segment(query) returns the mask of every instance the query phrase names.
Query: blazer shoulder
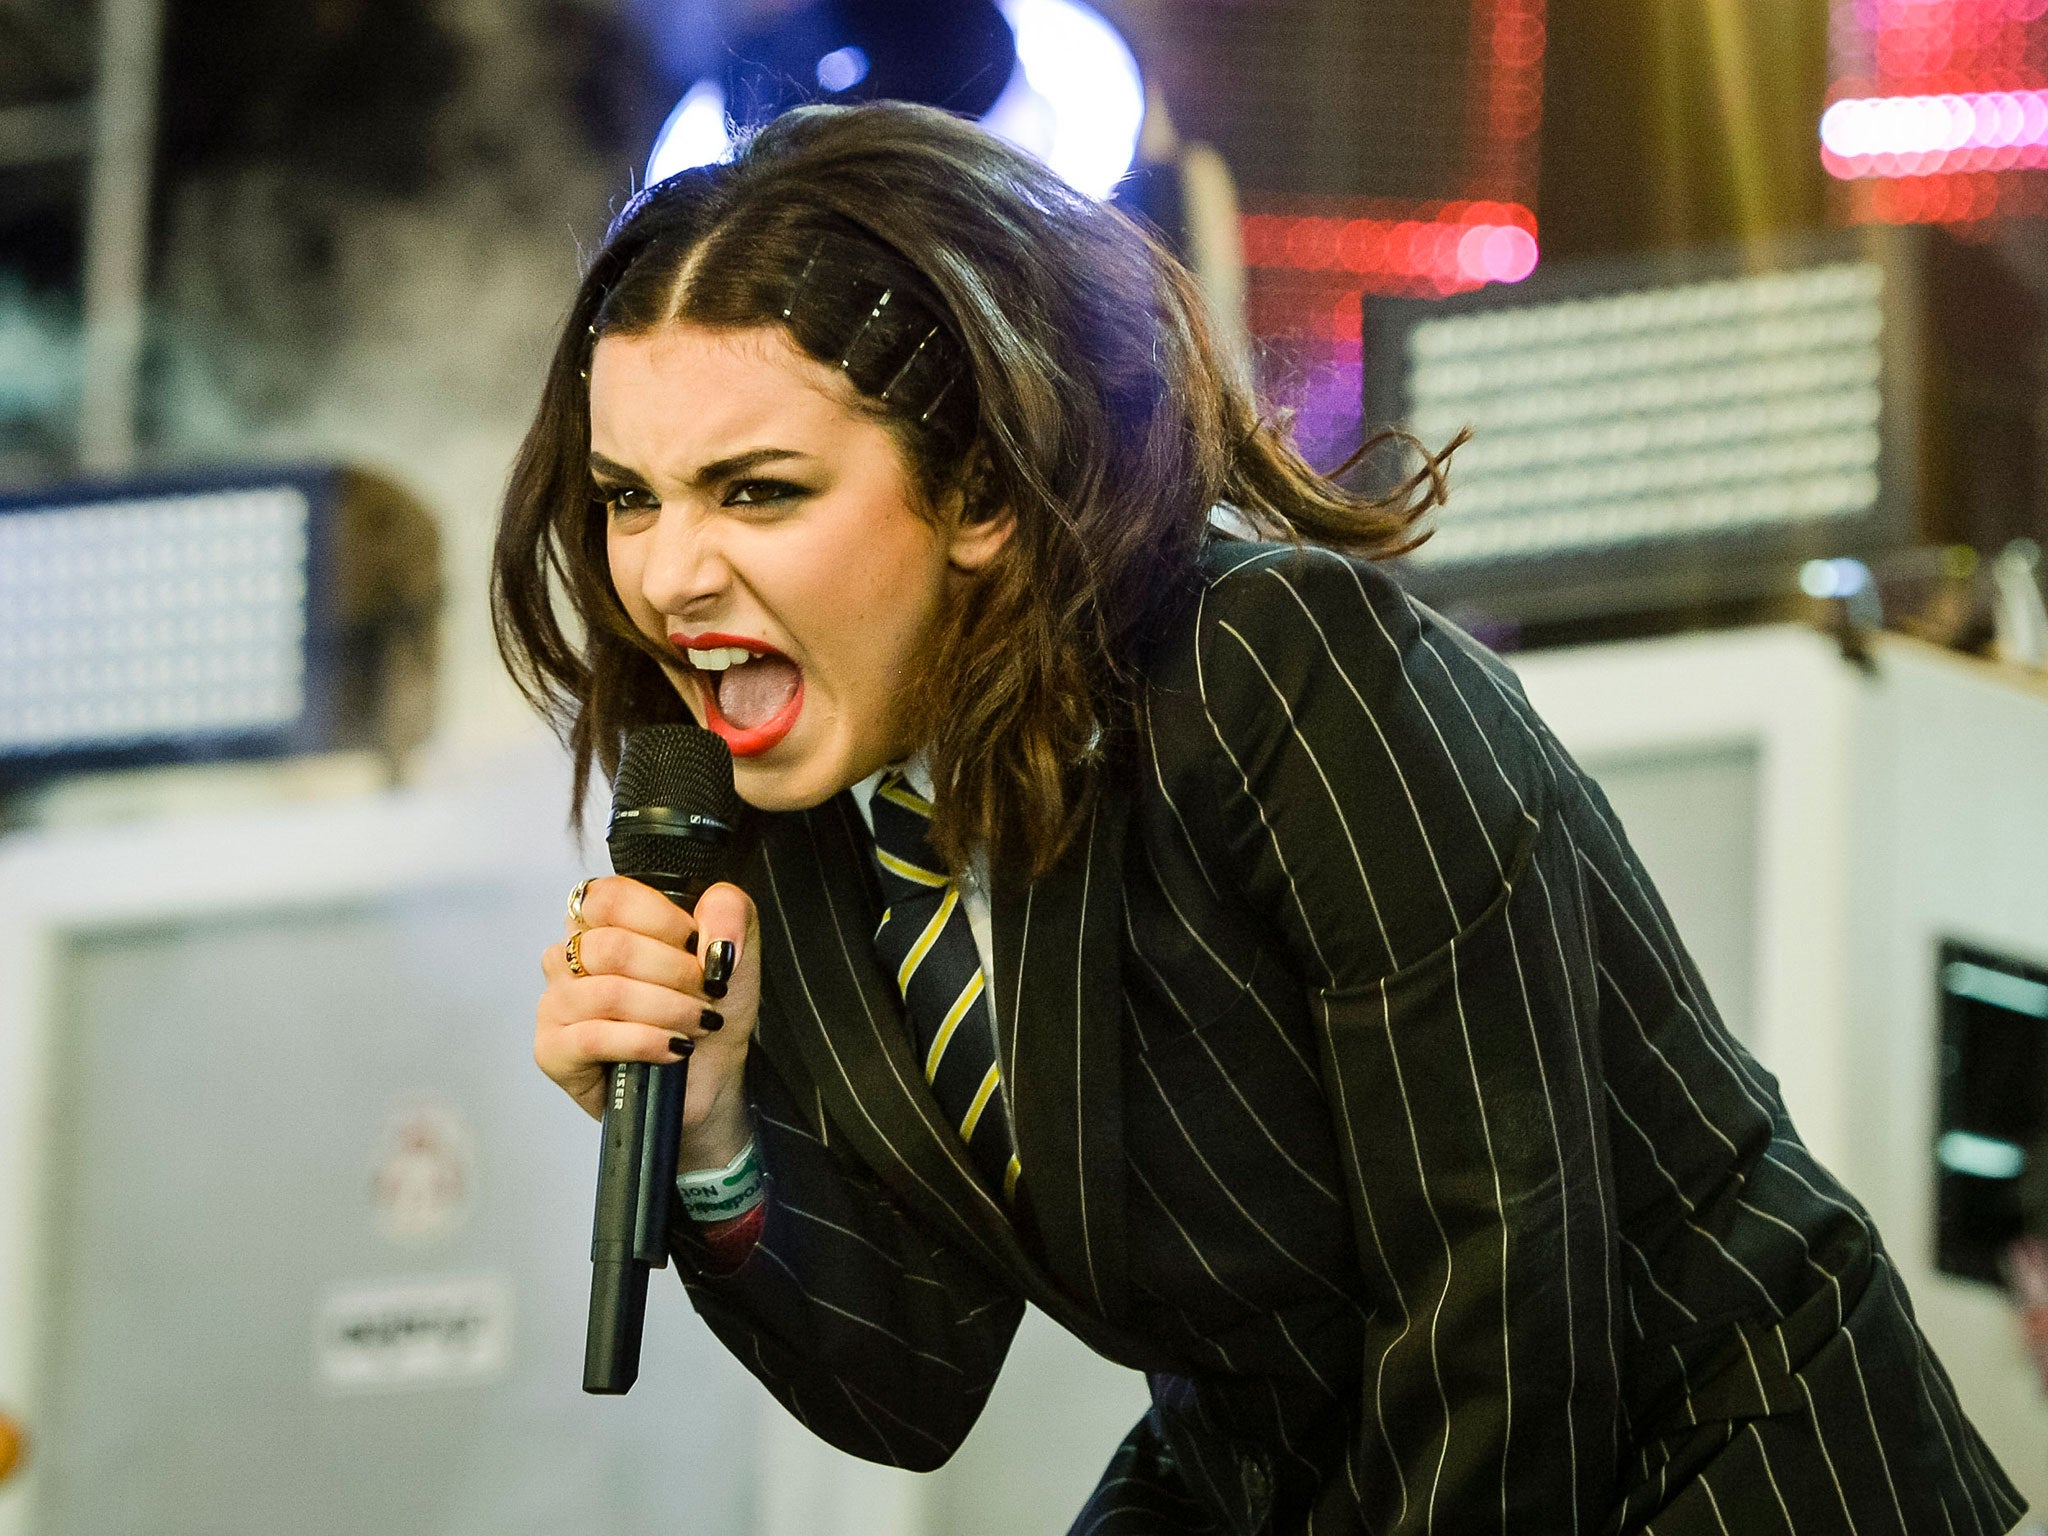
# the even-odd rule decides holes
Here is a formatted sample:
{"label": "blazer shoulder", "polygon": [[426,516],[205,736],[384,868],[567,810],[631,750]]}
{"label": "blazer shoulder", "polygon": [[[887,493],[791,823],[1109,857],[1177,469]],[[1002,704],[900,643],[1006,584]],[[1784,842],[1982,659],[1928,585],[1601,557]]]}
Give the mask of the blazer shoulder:
{"label": "blazer shoulder", "polygon": [[1153,650],[1144,674],[1155,688],[1196,690],[1229,707],[1217,694],[1211,661],[1236,652],[1277,661],[1328,663],[1361,695],[1448,687],[1451,677],[1484,684],[1484,691],[1508,690],[1519,700],[1521,687],[1509,668],[1462,630],[1407,594],[1379,562],[1321,546],[1255,542],[1219,537],[1204,546],[1192,595]]}
{"label": "blazer shoulder", "polygon": [[1152,778],[1178,801],[1198,789],[1228,801],[1243,791],[1335,800],[1341,820],[1417,819],[1433,847],[1470,840],[1477,870],[1493,863],[1481,844],[1510,847],[1545,809],[1551,791],[1543,733],[1510,669],[1470,637],[1406,593],[1380,564],[1326,548],[1217,539],[1204,552],[1197,592],[1146,668],[1145,722]]}

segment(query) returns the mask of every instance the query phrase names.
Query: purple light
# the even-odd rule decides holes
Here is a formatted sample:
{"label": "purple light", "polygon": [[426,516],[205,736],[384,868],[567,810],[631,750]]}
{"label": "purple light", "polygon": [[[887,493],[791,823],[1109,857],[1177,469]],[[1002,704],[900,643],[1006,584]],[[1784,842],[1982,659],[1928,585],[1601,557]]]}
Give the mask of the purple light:
{"label": "purple light", "polygon": [[1539,250],[1535,238],[1520,227],[1479,225],[1469,229],[1457,245],[1457,264],[1461,275],[1477,282],[1517,283],[1529,276],[1538,264]]}

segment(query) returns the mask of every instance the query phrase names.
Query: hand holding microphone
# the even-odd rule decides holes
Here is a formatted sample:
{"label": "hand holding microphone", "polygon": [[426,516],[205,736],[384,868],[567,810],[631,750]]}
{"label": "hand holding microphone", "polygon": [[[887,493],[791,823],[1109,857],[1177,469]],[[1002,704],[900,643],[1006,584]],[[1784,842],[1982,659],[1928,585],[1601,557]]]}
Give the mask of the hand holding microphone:
{"label": "hand holding microphone", "polygon": [[[753,902],[736,886],[720,883],[707,888],[692,914],[633,877],[614,875],[593,879],[581,887],[580,922],[568,921],[565,937],[574,940],[583,976],[570,967],[567,942],[549,947],[542,959],[548,985],[537,1010],[534,1056],[539,1067],[595,1118],[602,1118],[613,1062],[672,1063],[681,1059],[672,1042],[679,1039],[691,1047],[683,1129],[687,1166],[715,1166],[729,1159],[749,1133],[739,1086],[759,1004],[758,930]],[[734,967],[726,983],[705,985],[702,957],[716,944],[733,945]],[[719,1146],[736,1132],[739,1141],[718,1156]]]}
{"label": "hand holding microphone", "polygon": [[550,983],[537,1014],[535,1061],[603,1124],[592,1251],[593,1277],[585,1367],[585,1391],[613,1394],[628,1391],[637,1374],[648,1268],[667,1264],[667,1221],[678,1164],[687,1170],[729,1163],[750,1135],[742,1090],[744,1059],[759,1004],[758,929],[752,904],[741,890],[718,882],[740,814],[729,754],[720,739],[692,724],[646,727],[629,737],[617,777],[608,846],[620,879],[584,882],[570,900],[570,934],[542,962]]}

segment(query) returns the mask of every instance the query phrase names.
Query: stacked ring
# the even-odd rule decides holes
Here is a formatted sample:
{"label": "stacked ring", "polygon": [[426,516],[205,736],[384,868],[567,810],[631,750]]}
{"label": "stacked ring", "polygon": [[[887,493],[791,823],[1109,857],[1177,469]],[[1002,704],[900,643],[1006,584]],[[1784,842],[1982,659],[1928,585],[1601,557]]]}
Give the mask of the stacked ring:
{"label": "stacked ring", "polygon": [[585,932],[579,930],[568,939],[565,948],[565,955],[567,966],[572,975],[579,978],[587,977],[589,973],[581,959],[579,952],[580,941]]}
{"label": "stacked ring", "polygon": [[570,923],[579,930],[588,926],[582,911],[582,903],[594,877],[587,877],[579,882],[570,893],[567,903],[567,913]]}

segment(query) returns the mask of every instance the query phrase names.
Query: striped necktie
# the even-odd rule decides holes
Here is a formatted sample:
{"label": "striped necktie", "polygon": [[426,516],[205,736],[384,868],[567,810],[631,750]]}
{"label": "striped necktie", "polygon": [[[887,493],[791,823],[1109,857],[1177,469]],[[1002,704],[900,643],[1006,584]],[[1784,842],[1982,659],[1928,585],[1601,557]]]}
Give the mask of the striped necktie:
{"label": "striped necktie", "polygon": [[891,971],[904,1001],[910,1034],[939,1108],[961,1137],[990,1187],[1001,1189],[1006,1202],[1014,1199],[1020,1168],[1002,1095],[996,1043],[983,969],[957,883],[948,877],[927,838],[933,806],[911,789],[899,773],[889,773],[879,782],[870,805],[886,910],[874,938],[878,955]]}

